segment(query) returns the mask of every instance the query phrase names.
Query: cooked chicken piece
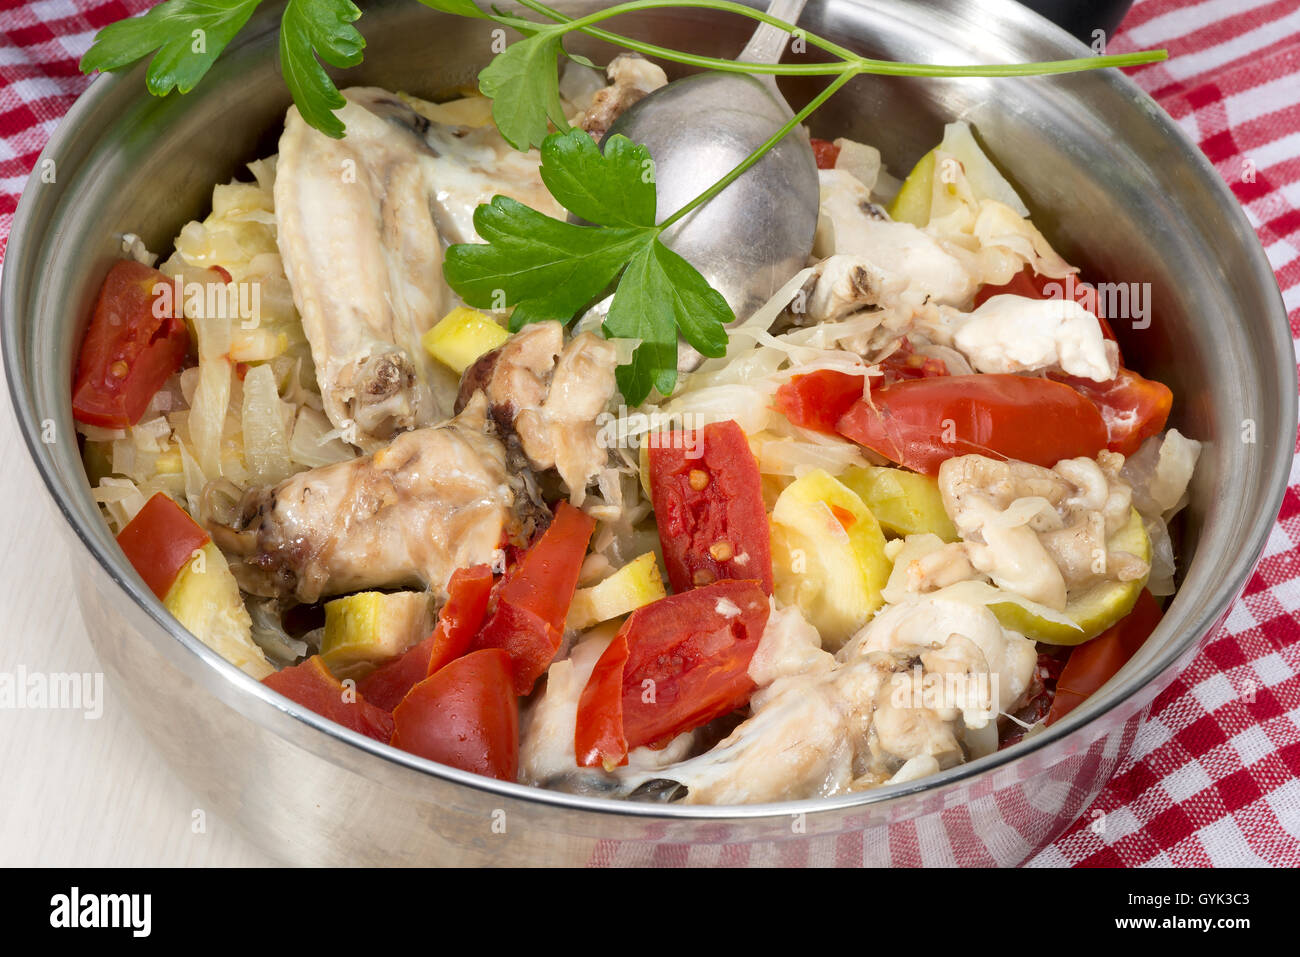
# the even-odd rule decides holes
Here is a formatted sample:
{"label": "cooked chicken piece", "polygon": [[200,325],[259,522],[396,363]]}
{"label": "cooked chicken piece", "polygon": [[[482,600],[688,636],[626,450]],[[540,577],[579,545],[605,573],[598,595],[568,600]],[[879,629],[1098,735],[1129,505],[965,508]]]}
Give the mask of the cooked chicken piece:
{"label": "cooked chicken piece", "polygon": [[813,323],[838,321],[861,311],[880,306],[887,280],[879,269],[865,258],[849,255],[833,255],[816,265],[814,276],[810,277],[811,290],[807,300],[806,319]]}
{"label": "cooked chicken piece", "polygon": [[650,93],[667,84],[667,76],[661,68],[638,54],[624,53],[614,58],[607,67],[608,86],[596,92],[591,104],[578,124],[599,141],[623,112]]}
{"label": "cooked chicken piece", "polygon": [[498,428],[504,432],[513,431],[515,419],[523,409],[539,407],[546,399],[549,379],[563,350],[563,327],[558,321],[531,324],[511,335],[502,346],[483,355],[462,374],[456,407],[464,407],[476,392],[483,392],[487,400],[489,412]]}
{"label": "cooked chicken piece", "polygon": [[926,673],[998,675],[997,687],[988,686],[997,696],[981,703],[977,688],[967,687],[968,697],[954,700],[968,728],[982,726],[986,711],[1009,712],[1019,703],[1030,686],[1038,658],[1035,643],[1016,632],[1003,628],[987,607],[949,597],[959,592],[937,592],[886,609],[857,636],[858,648],[847,653],[847,657],[872,651],[890,650],[896,653],[909,646],[922,648],[920,659]]}
{"label": "cooked chicken piece", "polygon": [[294,107],[289,109],[280,143],[275,194],[279,246],[315,363],[326,412],[332,424],[363,449],[372,452],[399,431],[427,425],[449,414],[456,391],[456,377],[428,357],[419,339],[454,304],[441,273],[443,243],[480,242],[472,222],[475,207],[502,193],[552,216],[565,215],[541,182],[538,153],[514,151],[492,126],[477,129],[433,123],[400,97],[375,87],[345,90],[347,104],[339,114],[348,129],[344,139],[333,139],[308,126]]}
{"label": "cooked chicken piece", "polygon": [[312,353],[327,417],[347,438],[366,451],[373,451],[398,432],[427,425],[449,410],[439,407],[431,388],[446,396],[454,386],[448,373],[436,370],[420,345],[420,336],[449,309],[449,295],[441,280],[442,248],[432,214],[437,199],[430,163],[435,154],[423,138],[429,122],[392,94],[372,87],[347,90],[347,104],[338,114],[348,129],[345,139],[334,139],[308,126],[294,106],[289,109],[280,143],[274,194],[280,251]]}
{"label": "cooked chicken piece", "polygon": [[961,542],[944,543],[934,534],[908,536],[894,558],[894,567],[888,584],[882,593],[887,601],[891,603],[903,600],[909,594],[935,591],[963,581],[982,579],[983,575],[971,562],[966,544]]}
{"label": "cooked chicken piece", "polygon": [[891,220],[883,209],[871,202],[869,190],[845,170],[819,170],[821,186],[821,210],[814,254],[818,256],[851,255],[870,264],[878,276],[879,290],[875,296],[877,302],[904,311],[916,310],[930,302],[957,306],[966,304],[977,290],[977,283],[959,261],[943,249],[932,237],[911,224]]}
{"label": "cooked chicken piece", "polygon": [[495,195],[505,195],[554,218],[564,219],[567,214],[546,188],[540,176],[540,155],[537,150],[519,151],[510,146],[493,125],[478,128],[456,127],[433,123],[424,131],[424,139],[435,154],[428,162],[431,180],[436,186],[433,210],[435,224],[445,243],[473,243],[482,242],[473,225],[473,215],[479,205],[489,203]]}
{"label": "cooked chicken piece", "polygon": [[820,633],[804,618],[797,605],[771,610],[763,636],[750,661],[748,673],[758,687],[767,687],[780,678],[830,672],[835,666],[835,657],[822,649]]}
{"label": "cooked chicken piece", "polygon": [[[939,592],[890,607],[855,636],[829,664],[818,655],[808,655],[803,671],[789,666],[772,668],[775,679],[751,698],[751,716],[717,747],[684,762],[652,771],[621,769],[616,773],[626,788],[642,787],[653,781],[675,781],[686,788],[685,803],[759,803],[830,795],[885,782],[911,760],[929,758],[935,770],[960,762],[967,731],[992,725],[996,712],[1014,708],[1029,686],[1036,659],[1034,642],[1002,628],[987,607],[944,598]],[[791,661],[790,650],[800,648],[799,623],[787,610],[785,615],[772,617],[755,656],[761,674],[772,662]]]}
{"label": "cooked chicken piece", "polygon": [[1132,489],[1118,476],[1124,457],[1103,451],[1095,461],[1087,458],[1066,459],[1051,469],[1014,461],[998,461],[979,455],[958,456],[942,464],[938,479],[945,506],[965,544],[966,554],[974,567],[987,574],[1000,587],[1058,610],[1065,608],[1068,593],[1104,580],[1135,580],[1148,573],[1147,563],[1130,554],[1108,550],[1106,541],[1130,520]]}
{"label": "cooked chicken piece", "polygon": [[486,401],[477,397],[454,421],[404,433],[373,455],[299,473],[274,486],[247,490],[231,524],[209,523],[215,541],[233,559],[232,568],[244,591],[270,597],[289,595],[308,603],[325,596],[364,589],[423,586],[441,594],[454,569],[490,562],[511,531],[513,495],[507,483],[504,445],[486,430]]}
{"label": "cooked chicken piece", "polygon": [[1017,373],[1059,369],[1070,375],[1102,382],[1114,379],[1118,372],[1118,346],[1104,337],[1097,318],[1072,299],[1034,299],[1013,295],[993,296],[969,314],[947,307],[938,307],[920,326],[934,342],[953,346],[967,358],[975,370],[982,373]]}
{"label": "cooked chicken piece", "polygon": [[617,356],[614,344],[589,333],[580,334],[564,345],[562,326],[557,321],[530,325],[514,335],[498,349],[480,358],[463,376],[458,404],[466,402],[479,390],[486,395],[492,417],[502,432],[516,439],[531,468],[540,471],[554,468],[563,480],[575,505],[582,504],[588,484],[607,463],[609,451],[602,446],[596,421],[616,390],[615,371]]}
{"label": "cooked chicken piece", "polygon": [[608,450],[602,446],[596,420],[605,409],[616,388],[614,371],[618,355],[613,343],[589,333],[581,333],[566,346],[555,365],[545,400],[539,406],[522,408],[515,420],[514,426],[532,466],[539,471],[554,467],[567,486],[574,505],[581,505],[587,486],[608,460]]}

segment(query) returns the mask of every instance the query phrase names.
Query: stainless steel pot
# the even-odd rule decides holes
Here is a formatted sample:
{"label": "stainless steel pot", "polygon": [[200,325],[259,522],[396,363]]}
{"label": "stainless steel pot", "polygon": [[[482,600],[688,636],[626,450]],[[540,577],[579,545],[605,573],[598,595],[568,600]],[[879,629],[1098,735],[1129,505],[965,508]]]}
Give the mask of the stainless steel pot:
{"label": "stainless steel pot", "polygon": [[[78,597],[101,663],[170,765],[218,812],[273,854],[289,862],[513,864],[674,861],[740,861],[1019,863],[1084,811],[1125,754],[1142,713],[1227,612],[1263,548],[1287,481],[1296,428],[1295,362],[1284,309],[1270,268],[1246,219],[1220,177],[1149,97],[1116,73],[1019,80],[857,79],[816,118],[815,131],[877,143],[893,171],[906,170],[954,116],[968,119],[1031,203],[1037,221],[1066,257],[1109,281],[1149,283],[1156,317],[1147,329],[1118,328],[1128,357],[1175,390],[1174,426],[1207,442],[1185,517],[1182,587],[1155,635],[1115,681],[1053,728],[1018,747],[918,782],[830,799],[744,808],[652,806],[580,798],[476,778],[388,748],[308,714],[228,665],[178,626],[127,565],[96,510],[78,457],[69,399],[72,363],[98,285],[127,230],[162,251],[185,220],[205,215],[213,183],[226,181],[251,159],[272,151],[288,98],[277,74],[273,13],[268,5],[195,93],[158,100],[146,95],[141,70],[96,81],[56,131],[22,197],[9,243],[2,295],[4,357],[14,405],[31,454],[73,537]],[[936,62],[1046,59],[1086,54],[1084,48],[1039,17],[1006,0],[812,0],[802,22],[815,31],[875,56]],[[490,55],[491,25],[441,16],[408,0],[366,5],[367,62],[345,79],[430,95],[469,83]],[[628,16],[620,30],[724,57],[738,51],[751,24],[698,9]],[[610,52],[580,39],[572,46],[599,59]],[[811,85],[787,86],[792,102],[807,99]],[[565,3],[572,12],[599,4]]]}

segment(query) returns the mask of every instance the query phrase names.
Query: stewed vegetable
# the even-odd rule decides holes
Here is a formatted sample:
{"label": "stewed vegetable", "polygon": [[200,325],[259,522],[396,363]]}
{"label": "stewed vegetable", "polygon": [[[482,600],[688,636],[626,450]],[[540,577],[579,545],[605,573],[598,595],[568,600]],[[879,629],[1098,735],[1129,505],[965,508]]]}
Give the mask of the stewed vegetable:
{"label": "stewed vegetable", "polygon": [[[504,116],[484,94],[438,103],[370,87],[345,90],[337,116],[289,109],[276,157],[250,165],[253,180],[214,188],[212,213],[185,227],[167,259],[156,262],[134,243],[133,258],[113,265],[91,316],[72,387],[93,493],[143,583],[193,634],[224,658],[291,702],[365,736],[458,770],[503,780],[617,798],[762,803],[843,793],[917,779],[1007,746],[1081,704],[1123,669],[1158,625],[1161,601],[1175,590],[1175,526],[1200,445],[1167,427],[1173,395],[1143,374],[1137,332],[1054,250],[1013,186],[963,123],[952,123],[900,184],[875,148],[844,137],[813,141],[820,185],[819,227],[809,265],[733,326],[730,308],[691,265],[665,247],[645,148],[603,133],[623,109],[667,82],[662,68],[625,54],[609,64],[604,79],[576,60],[539,123]],[[502,106],[503,67],[484,80]]]}

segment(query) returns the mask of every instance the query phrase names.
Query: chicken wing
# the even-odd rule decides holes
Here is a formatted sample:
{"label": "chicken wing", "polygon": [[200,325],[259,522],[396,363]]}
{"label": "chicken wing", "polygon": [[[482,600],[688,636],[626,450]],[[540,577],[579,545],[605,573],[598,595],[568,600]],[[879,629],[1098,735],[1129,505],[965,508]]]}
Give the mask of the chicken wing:
{"label": "chicken wing", "polygon": [[504,444],[487,430],[485,399],[479,397],[451,422],[403,433],[373,455],[299,473],[274,486],[247,490],[236,515],[228,524],[208,522],[215,541],[232,559],[232,569],[244,591],[268,597],[291,596],[302,602],[314,602],[323,596],[365,589],[409,586],[428,587],[441,594],[454,569],[490,562],[513,529],[515,497],[507,481]]}
{"label": "chicken wing", "polygon": [[430,123],[391,93],[370,87],[347,90],[347,104],[338,114],[347,127],[347,136],[336,140],[309,126],[294,107],[289,109],[279,147],[275,194],[279,247],[314,360],[325,411],[332,424],[361,449],[372,452],[398,432],[431,424],[450,409],[440,407],[434,393],[450,396],[455,383],[447,370],[436,370],[420,346],[419,337],[448,310],[449,296],[441,277],[442,249],[433,214],[436,192],[430,166],[435,154],[423,137]]}

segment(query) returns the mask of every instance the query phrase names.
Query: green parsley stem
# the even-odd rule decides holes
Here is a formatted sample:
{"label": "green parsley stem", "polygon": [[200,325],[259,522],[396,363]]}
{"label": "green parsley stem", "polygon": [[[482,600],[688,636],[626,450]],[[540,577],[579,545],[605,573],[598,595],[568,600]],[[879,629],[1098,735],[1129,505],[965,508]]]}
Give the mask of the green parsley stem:
{"label": "green parsley stem", "polygon": [[[574,20],[536,0],[518,0],[522,5],[562,24],[564,33],[576,30],[627,49],[690,66],[727,72],[787,76],[837,75],[845,72],[887,75],[941,77],[1003,77],[1059,74],[1112,67],[1123,67],[1147,64],[1168,59],[1165,49],[1022,64],[991,64],[957,65],[900,63],[861,57],[847,49],[745,5],[725,0],[632,0]],[[793,34],[798,32],[812,45],[841,58],[841,63],[756,64],[690,54],[642,42],[590,26],[595,23],[626,12],[667,7],[696,7],[734,13],[777,26]]]}
{"label": "green parsley stem", "polygon": [[[610,32],[597,27],[587,27],[578,31],[592,37],[635,52],[688,66],[728,73],[813,76],[836,75],[844,71],[843,62],[826,62],[795,64],[784,63],[770,64],[750,63],[734,60],[697,55],[655,45]],[[521,5],[561,23],[571,22],[571,18],[535,0],[517,0]]]}

